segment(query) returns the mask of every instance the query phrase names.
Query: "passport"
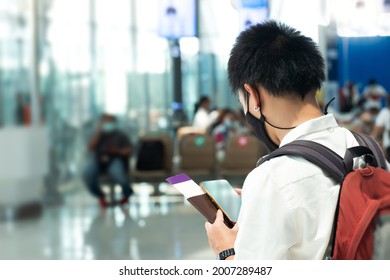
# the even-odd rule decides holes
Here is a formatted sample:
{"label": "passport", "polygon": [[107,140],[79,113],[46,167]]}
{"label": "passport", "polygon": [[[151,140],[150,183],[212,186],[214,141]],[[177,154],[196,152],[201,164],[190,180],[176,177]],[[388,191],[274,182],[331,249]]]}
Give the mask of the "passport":
{"label": "passport", "polygon": [[186,174],[182,173],[168,178],[165,180],[174,186],[178,191],[182,193],[189,203],[193,205],[210,223],[214,222],[216,217],[216,213],[219,208],[222,212],[224,217],[224,222],[230,229],[234,226],[237,220],[239,211],[241,204],[241,198],[227,181],[223,179],[218,180],[204,181],[198,184]]}

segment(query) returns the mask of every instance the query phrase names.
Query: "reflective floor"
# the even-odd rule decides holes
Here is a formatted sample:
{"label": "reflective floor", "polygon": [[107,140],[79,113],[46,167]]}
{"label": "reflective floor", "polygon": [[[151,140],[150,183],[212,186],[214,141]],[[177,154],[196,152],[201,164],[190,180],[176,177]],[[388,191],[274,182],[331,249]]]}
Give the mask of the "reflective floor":
{"label": "reflective floor", "polygon": [[81,184],[76,182],[62,194],[63,202],[57,205],[45,207],[41,217],[29,220],[0,222],[0,259],[113,259],[172,260],[177,259],[206,260],[215,258],[208,246],[206,234],[204,228],[205,219],[168,184],[161,184],[159,188],[163,195],[153,196],[153,187],[144,183],[133,185],[136,193],[127,207],[114,207],[103,210],[97,205],[97,201],[87,193]]}

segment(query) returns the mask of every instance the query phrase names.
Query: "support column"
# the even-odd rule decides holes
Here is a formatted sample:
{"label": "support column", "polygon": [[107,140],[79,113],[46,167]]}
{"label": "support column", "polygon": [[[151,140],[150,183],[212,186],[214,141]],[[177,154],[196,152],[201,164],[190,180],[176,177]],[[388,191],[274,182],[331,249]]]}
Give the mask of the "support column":
{"label": "support column", "polygon": [[32,126],[38,126],[41,122],[40,94],[39,69],[40,56],[39,47],[39,13],[38,0],[31,0],[31,47],[31,63],[30,67],[31,79],[31,89],[30,93],[31,105],[31,118]]}

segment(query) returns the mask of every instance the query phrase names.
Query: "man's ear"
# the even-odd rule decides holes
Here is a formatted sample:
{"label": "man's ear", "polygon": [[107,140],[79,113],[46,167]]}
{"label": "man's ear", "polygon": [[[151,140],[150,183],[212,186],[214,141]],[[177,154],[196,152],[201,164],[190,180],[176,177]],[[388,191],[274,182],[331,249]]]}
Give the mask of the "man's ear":
{"label": "man's ear", "polygon": [[253,101],[255,106],[258,107],[260,107],[260,97],[258,92],[257,89],[246,83],[244,85],[245,90],[249,93],[249,94]]}

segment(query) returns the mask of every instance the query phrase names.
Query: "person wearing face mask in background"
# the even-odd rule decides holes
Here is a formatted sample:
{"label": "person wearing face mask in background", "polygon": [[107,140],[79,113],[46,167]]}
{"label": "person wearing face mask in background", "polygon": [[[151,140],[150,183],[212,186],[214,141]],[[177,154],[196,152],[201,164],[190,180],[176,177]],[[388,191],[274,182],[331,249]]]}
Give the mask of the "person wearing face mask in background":
{"label": "person wearing face mask in background", "polygon": [[212,129],[211,133],[215,139],[216,143],[217,157],[220,160],[222,160],[224,156],[226,145],[228,140],[231,136],[247,134],[249,133],[249,130],[240,124],[238,117],[233,110],[228,108],[223,110],[222,111],[220,117],[220,122]]}
{"label": "person wearing face mask in background", "polygon": [[[323,112],[316,100],[316,93],[321,87],[325,79],[325,64],[317,45],[298,31],[282,23],[270,20],[250,27],[239,35],[231,52],[228,64],[228,76],[233,92],[237,93],[244,110],[247,121],[257,136],[267,147],[270,152],[286,144],[298,139],[315,141],[328,147],[343,157],[347,148],[359,145],[349,130],[339,127],[333,115]],[[297,156],[284,155],[267,161],[252,170],[247,176],[241,191],[242,202],[237,224],[231,229],[224,225],[222,211],[217,211],[215,223],[206,222],[205,227],[210,247],[220,259],[252,260],[259,259],[323,259],[329,244],[340,185],[328,176],[317,166]]]}
{"label": "person wearing face mask in background", "polygon": [[132,151],[132,146],[129,137],[124,133],[118,129],[115,116],[107,114],[103,114],[95,132],[88,144],[88,150],[93,153],[82,176],[86,185],[91,194],[98,198],[101,206],[104,207],[108,206],[105,196],[99,184],[99,176],[106,173],[112,180],[120,185],[122,189],[123,197],[119,202],[120,205],[125,205],[128,201],[130,196],[133,192],[128,174],[129,166],[129,161]]}

